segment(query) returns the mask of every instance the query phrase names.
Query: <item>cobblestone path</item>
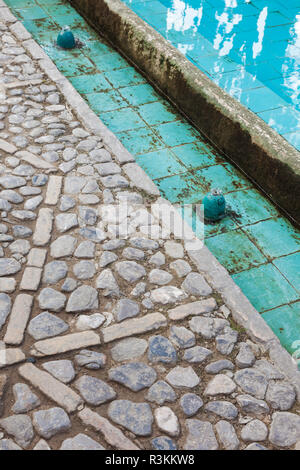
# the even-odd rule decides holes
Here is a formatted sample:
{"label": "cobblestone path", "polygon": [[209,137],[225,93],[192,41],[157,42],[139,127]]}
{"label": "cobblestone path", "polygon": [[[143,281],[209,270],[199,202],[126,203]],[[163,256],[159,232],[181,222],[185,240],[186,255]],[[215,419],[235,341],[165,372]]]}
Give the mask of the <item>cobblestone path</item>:
{"label": "cobblestone path", "polygon": [[[128,155],[110,151],[105,139],[87,129],[67,103],[57,84],[45,74],[39,49],[23,27],[0,2],[0,286],[0,449],[129,449],[279,449],[300,447],[299,384],[296,369],[286,376],[286,358],[280,362],[275,352],[271,358],[263,340],[263,332],[257,331],[257,341],[233,320],[230,306],[225,304],[219,292],[205,275],[205,249],[199,255],[203,265],[203,272],[187,250],[184,240],[170,238],[158,215],[150,211],[150,204],[160,201],[158,190]],[[129,211],[118,215],[111,205],[126,202]],[[125,227],[129,227],[129,236],[121,237]],[[150,227],[159,237],[148,237]],[[278,353],[277,339],[270,336]]]}

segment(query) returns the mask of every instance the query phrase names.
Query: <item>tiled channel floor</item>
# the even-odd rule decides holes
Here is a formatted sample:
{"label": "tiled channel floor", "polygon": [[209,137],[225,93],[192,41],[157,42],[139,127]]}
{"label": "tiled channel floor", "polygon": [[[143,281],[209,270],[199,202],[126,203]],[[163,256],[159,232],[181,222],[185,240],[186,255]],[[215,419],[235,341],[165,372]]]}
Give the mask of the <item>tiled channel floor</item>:
{"label": "tiled channel floor", "polygon": [[[205,193],[213,187],[222,188],[233,213],[217,225],[205,225],[205,244],[227,269],[248,298],[263,316],[288,350],[293,353],[293,342],[300,339],[300,234],[237,170],[216,153],[197,131],[164,100],[154,90],[141,75],[88,26],[84,19],[67,3],[61,0],[6,0],[7,4],[40,44],[62,72],[82,95],[101,119],[117,136],[159,187],[162,195],[174,203],[178,202],[183,204],[200,203]],[[56,36],[62,26],[68,23],[76,35],[85,42],[85,47],[68,51],[58,49],[55,45]]]}
{"label": "tiled channel floor", "polygon": [[217,84],[259,116],[300,151],[300,0],[142,0],[122,0],[128,6],[173,44],[177,48],[193,63],[213,80]]}

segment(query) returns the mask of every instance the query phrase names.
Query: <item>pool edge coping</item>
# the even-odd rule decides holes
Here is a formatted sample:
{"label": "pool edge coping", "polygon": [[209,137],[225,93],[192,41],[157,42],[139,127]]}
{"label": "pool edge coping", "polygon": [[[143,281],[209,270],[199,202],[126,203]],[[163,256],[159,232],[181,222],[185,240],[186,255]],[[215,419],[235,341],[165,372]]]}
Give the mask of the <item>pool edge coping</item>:
{"label": "pool edge coping", "polygon": [[[268,352],[273,363],[283,372],[285,376],[295,387],[297,394],[297,399],[300,403],[300,373],[291,355],[281,345],[278,338],[267,324],[263,318],[246,297],[230,276],[228,272],[211,253],[208,248],[203,245],[202,249],[197,251],[189,249],[185,246],[188,255],[197,267],[198,271],[205,277],[210,285],[221,294],[223,301],[229,308],[233,318],[246,332],[249,336],[261,346],[264,351]],[[19,39],[23,41],[23,45],[34,60],[37,60],[45,75],[56,84],[72,110],[89,130],[102,138],[104,142],[111,150],[120,164],[132,164],[138,168],[140,181],[137,183],[133,178],[129,171],[128,175],[133,187],[144,188],[151,195],[158,195],[160,191],[140,166],[135,163],[135,159],[123,146],[116,136],[108,129],[91,109],[69,81],[56,67],[52,61],[33,38],[23,25],[11,12],[4,2],[0,0],[0,20],[9,25],[14,24],[13,32]],[[178,215],[171,203],[169,203],[178,218]],[[159,198],[161,202],[166,202],[163,198]]]}
{"label": "pool edge coping", "polygon": [[[293,195],[300,193],[300,152],[254,113],[240,103],[217,85],[182,54],[159,33],[120,0],[68,0],[93,26],[105,36],[164,94],[212,142],[236,165],[246,173],[288,216],[299,224],[300,220],[300,199]],[[185,93],[176,93],[180,87]],[[90,18],[89,10],[93,12],[93,19]],[[215,125],[208,125],[209,120]],[[203,109],[199,114],[197,109]]]}

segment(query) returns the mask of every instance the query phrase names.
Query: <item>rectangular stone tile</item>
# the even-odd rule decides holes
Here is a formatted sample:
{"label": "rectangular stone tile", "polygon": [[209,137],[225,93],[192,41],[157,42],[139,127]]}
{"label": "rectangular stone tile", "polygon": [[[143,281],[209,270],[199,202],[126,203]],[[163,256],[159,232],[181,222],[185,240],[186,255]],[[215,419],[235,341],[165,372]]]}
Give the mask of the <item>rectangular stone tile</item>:
{"label": "rectangular stone tile", "polygon": [[9,143],[2,139],[0,139],[0,150],[2,150],[7,153],[12,154],[16,152],[17,151],[17,147],[16,147],[12,144]]}
{"label": "rectangular stone tile", "polygon": [[56,171],[56,168],[52,165],[50,164],[46,161],[27,151],[19,151],[15,154],[22,160],[25,161],[35,167],[35,168],[48,170],[52,170]]}
{"label": "rectangular stone tile", "polygon": [[16,285],[16,280],[13,278],[6,277],[8,278],[2,277],[0,280],[0,292],[2,292],[9,293],[14,292]]}
{"label": "rectangular stone tile", "polygon": [[37,291],[39,287],[42,273],[42,269],[35,267],[26,267],[24,271],[20,286],[21,291],[22,290]]}
{"label": "rectangular stone tile", "polygon": [[27,294],[19,294],[16,298],[9,319],[7,330],[4,338],[4,342],[8,344],[12,344],[17,345],[22,343],[26,326],[30,315],[33,302],[33,297]]}
{"label": "rectangular stone tile", "polygon": [[77,414],[85,426],[91,426],[93,429],[102,434],[107,443],[113,447],[120,450],[140,450],[137,446],[123,434],[123,432],[116,427],[111,424],[107,419],[101,416],[97,413],[93,411],[88,408],[85,408]]}
{"label": "rectangular stone tile", "polygon": [[187,304],[181,305],[172,309],[168,311],[168,315],[171,320],[181,320],[191,315],[199,315],[210,312],[216,308],[217,304],[214,298],[210,298],[204,300],[192,302]]}
{"label": "rectangular stone tile", "polygon": [[39,212],[38,218],[36,224],[35,231],[33,237],[33,243],[38,246],[42,246],[46,245],[49,241],[51,237],[52,228],[53,222],[53,210],[48,208],[42,208]]}
{"label": "rectangular stone tile", "polygon": [[62,336],[39,341],[34,344],[30,353],[37,357],[41,357],[50,355],[59,354],[69,351],[73,350],[97,345],[101,345],[100,337],[95,332],[89,331],[84,331],[86,332],[75,333]]}
{"label": "rectangular stone tile", "polygon": [[56,205],[58,201],[60,195],[62,184],[62,177],[60,176],[50,176],[47,188],[45,200],[45,204],[54,205]]}
{"label": "rectangular stone tile", "polygon": [[22,350],[18,348],[11,348],[1,349],[0,347],[0,369],[24,361],[26,357]]}
{"label": "rectangular stone tile", "polygon": [[32,248],[29,253],[28,256],[27,261],[27,265],[36,267],[41,268],[42,268],[45,262],[47,251],[46,249]]}
{"label": "rectangular stone tile", "polygon": [[164,315],[163,315],[158,312],[146,315],[140,318],[131,319],[123,321],[121,325],[117,324],[104,328],[102,330],[104,341],[106,343],[122,338],[151,331],[167,325],[167,321]]}
{"label": "rectangular stone tile", "polygon": [[80,405],[82,405],[83,401],[79,395],[77,394],[70,388],[56,379],[51,375],[44,371],[42,371],[32,364],[23,364],[18,370],[20,376],[29,382],[33,387],[37,387],[40,391],[56,403],[62,407],[68,412],[73,412],[79,409]]}

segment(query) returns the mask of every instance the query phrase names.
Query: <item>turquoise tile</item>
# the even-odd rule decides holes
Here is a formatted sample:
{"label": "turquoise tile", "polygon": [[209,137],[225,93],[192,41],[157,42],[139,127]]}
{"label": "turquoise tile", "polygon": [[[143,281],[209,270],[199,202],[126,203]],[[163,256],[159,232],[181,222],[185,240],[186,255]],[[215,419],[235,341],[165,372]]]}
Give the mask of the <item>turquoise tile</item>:
{"label": "turquoise tile", "polygon": [[204,230],[205,236],[206,238],[215,236],[234,231],[238,228],[238,226],[236,222],[232,217],[228,216],[226,216],[221,220],[215,223],[210,223],[212,222],[205,221]]}
{"label": "turquoise tile", "polygon": [[12,9],[14,8],[16,10],[20,10],[24,8],[28,8],[32,7],[33,1],[31,0],[5,0],[6,5],[12,8]]}
{"label": "turquoise tile", "polygon": [[283,134],[283,137],[292,145],[298,150],[300,151],[300,134],[298,130],[297,132],[291,133]]}
{"label": "turquoise tile", "polygon": [[299,252],[273,260],[273,263],[279,270],[299,292],[300,290],[300,252]]}
{"label": "turquoise tile", "polygon": [[70,77],[70,81],[79,93],[88,94],[93,94],[94,92],[98,92],[111,89],[110,85],[102,74],[92,74],[88,75],[79,75]]}
{"label": "turquoise tile", "polygon": [[196,203],[200,203],[203,197],[203,193],[201,192],[201,188],[196,184],[191,174],[187,173],[182,174],[164,178],[159,180],[155,180],[155,182],[159,188],[162,196],[167,199],[172,203],[179,202],[183,202],[186,204]]}
{"label": "turquoise tile", "polygon": [[143,128],[131,130],[117,134],[117,136],[122,143],[127,149],[131,153],[134,155],[143,154],[156,150],[160,149],[164,147],[163,143],[151,129],[147,127]]}
{"label": "turquoise tile", "polygon": [[99,55],[95,55],[91,58],[92,60],[95,64],[98,70],[102,72],[107,72],[111,71],[125,68],[129,66],[128,62],[120,55],[116,52],[112,52],[109,54]]}
{"label": "turquoise tile", "polygon": [[298,296],[296,291],[288,282],[277,269],[277,268],[270,263],[268,264],[259,266],[243,272],[232,275],[233,279],[254,306],[259,312],[262,312],[297,300]]}
{"label": "turquoise tile", "polygon": [[150,126],[155,125],[161,124],[167,122],[171,122],[180,119],[180,117],[168,104],[164,103],[158,101],[153,103],[142,105],[138,108],[138,111],[141,116]]}
{"label": "turquoise tile", "polygon": [[178,162],[168,149],[160,150],[146,154],[137,156],[136,160],[139,164],[146,172],[152,179],[157,178],[162,178],[168,176],[186,172],[186,168]]}
{"label": "turquoise tile", "polygon": [[116,110],[127,107],[127,103],[123,99],[116,90],[109,90],[109,91],[94,93],[89,93],[84,95],[94,112],[98,114],[105,112]]}
{"label": "turquoise tile", "polygon": [[208,144],[206,145],[202,142],[198,142],[190,144],[185,144],[177,147],[173,147],[172,150],[176,155],[177,157],[187,168],[192,169],[204,167],[217,164],[221,161],[219,158],[213,154],[213,152]]}
{"label": "turquoise tile", "polygon": [[[291,106],[287,107],[284,107],[272,110],[273,111],[266,111],[258,114],[258,116],[262,118],[269,126],[276,130],[279,134],[283,134],[288,133],[295,130],[295,131],[300,129],[300,112],[296,110]],[[298,131],[296,135],[299,135]],[[299,141],[300,144],[300,138]]]}
{"label": "turquoise tile", "polygon": [[133,68],[129,67],[124,69],[116,70],[110,72],[106,72],[105,75],[109,82],[116,88],[126,87],[132,85],[145,82],[145,79]]}
{"label": "turquoise tile", "polygon": [[53,40],[51,41],[41,41],[41,44],[43,49],[48,56],[55,62],[73,58],[78,57],[82,54],[81,50],[76,48],[68,50],[63,49],[57,46],[55,41]]}
{"label": "turquoise tile", "polygon": [[58,36],[59,30],[56,24],[48,18],[44,18],[41,20],[26,20],[22,21],[24,26],[32,35],[36,40],[41,41],[56,42],[57,34]]}
{"label": "turquoise tile", "polygon": [[102,59],[104,55],[113,53],[114,51],[111,46],[97,39],[98,40],[92,40],[88,42],[85,46],[83,50],[85,54],[86,55],[90,56],[93,62],[96,58]]}
{"label": "turquoise tile", "polygon": [[267,110],[287,106],[287,102],[283,100],[280,96],[277,95],[267,87],[261,87],[263,88],[258,88],[250,90],[246,90],[241,93],[240,99],[241,103],[247,107],[254,112],[257,113]]}
{"label": "turquoise tile", "polygon": [[[300,326],[300,302],[298,302],[293,304],[280,307],[270,311],[266,312],[262,315],[264,319],[279,339],[281,343],[291,354],[295,354],[296,358],[300,359],[299,352]],[[298,362],[298,369],[299,367],[299,360]]]}
{"label": "turquoise tile", "polygon": [[157,101],[161,98],[149,84],[145,83],[146,84],[141,84],[128,87],[120,88],[120,92],[124,98],[128,101],[129,105],[136,106],[152,102]]}
{"label": "turquoise tile", "polygon": [[238,225],[242,227],[243,226],[256,223],[256,222],[278,216],[278,212],[272,204],[255,189],[249,189],[228,193],[226,196],[226,204],[227,210],[231,212]]}
{"label": "turquoise tile", "polygon": [[75,12],[73,8],[69,5],[60,3],[49,2],[45,4],[44,3],[43,8],[48,14],[54,18],[57,16],[61,16],[66,15],[75,14]]}
{"label": "turquoise tile", "polygon": [[243,271],[266,262],[266,259],[257,248],[241,230],[235,230],[210,237],[205,240],[205,244],[224,267],[231,273]]}
{"label": "turquoise tile", "polygon": [[100,117],[104,123],[108,126],[111,131],[117,133],[124,131],[141,127],[145,127],[145,123],[141,119],[137,113],[130,108],[125,108],[116,111],[104,113],[100,113]]}
{"label": "turquoise tile", "polygon": [[160,125],[155,128],[157,132],[161,138],[167,145],[171,147],[185,143],[190,143],[198,139],[199,135],[197,131],[186,122],[171,122],[173,123],[168,123]]}
{"label": "turquoise tile", "polygon": [[257,246],[259,246],[262,252],[271,259],[292,253],[298,251],[300,248],[300,234],[292,227],[290,223],[281,218],[275,218],[244,227],[243,230],[247,233]]}
{"label": "turquoise tile", "polygon": [[94,66],[90,60],[83,56],[78,58],[76,57],[71,59],[65,60],[67,59],[56,61],[56,65],[58,69],[64,73],[67,77],[75,77],[79,75],[83,75],[91,73],[96,72]]}
{"label": "turquoise tile", "polygon": [[83,24],[84,21],[80,15],[76,12],[73,10],[72,12],[68,13],[58,16],[59,15],[51,16],[54,20],[59,26],[61,28],[67,25],[72,29],[73,32],[74,28],[78,28],[82,27],[84,23]]}
{"label": "turquoise tile", "polygon": [[27,20],[42,19],[48,17],[48,15],[46,11],[42,8],[41,7],[36,5],[37,6],[31,6],[28,8],[21,8],[20,10],[16,9],[15,12],[16,16],[17,16],[21,19]]}
{"label": "turquoise tile", "polygon": [[228,170],[226,166],[219,164],[200,169],[194,171],[194,177],[199,183],[199,185],[202,189],[202,193],[205,194],[211,190],[216,188],[221,189],[224,194],[233,191],[239,190],[245,188],[251,184],[245,180],[241,180],[237,175]]}

